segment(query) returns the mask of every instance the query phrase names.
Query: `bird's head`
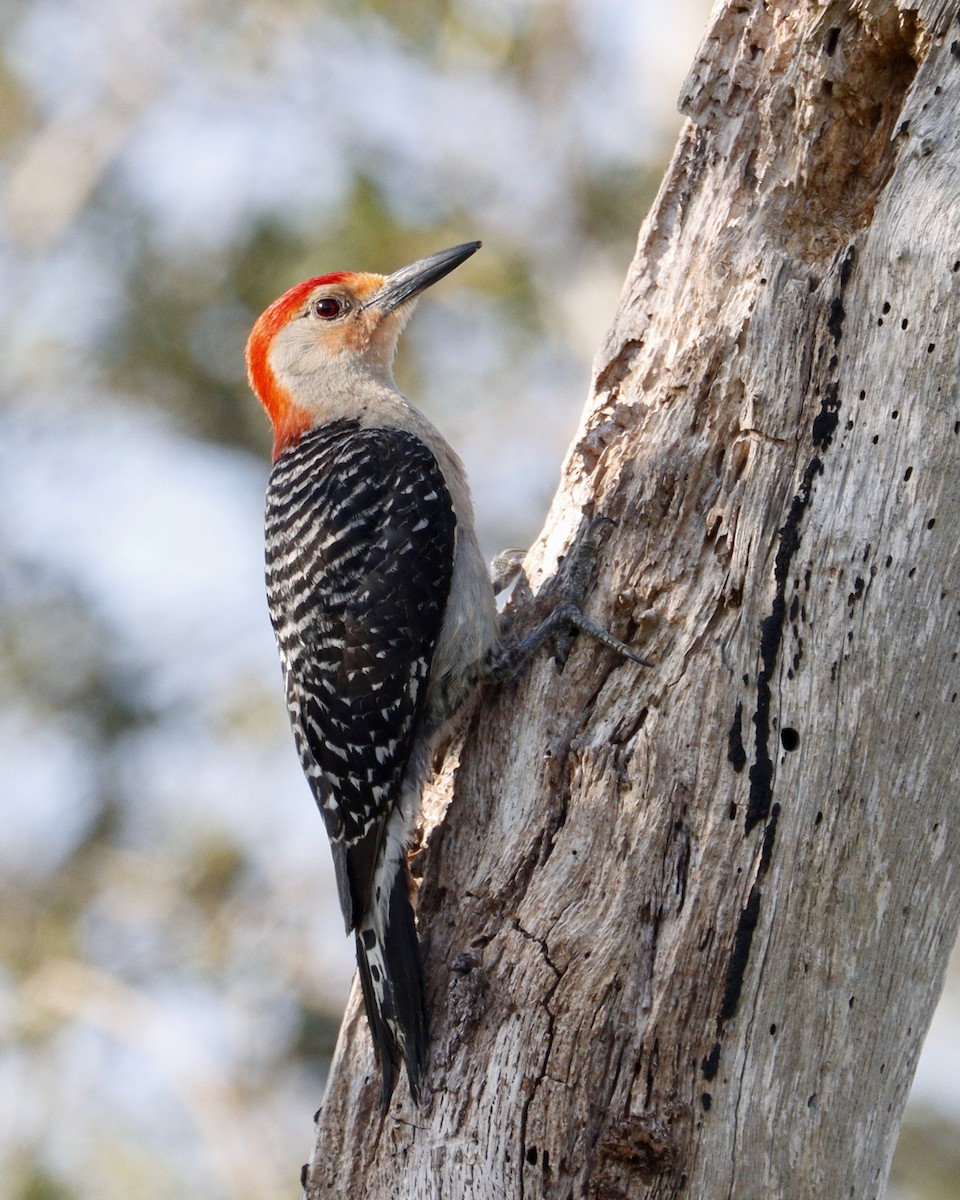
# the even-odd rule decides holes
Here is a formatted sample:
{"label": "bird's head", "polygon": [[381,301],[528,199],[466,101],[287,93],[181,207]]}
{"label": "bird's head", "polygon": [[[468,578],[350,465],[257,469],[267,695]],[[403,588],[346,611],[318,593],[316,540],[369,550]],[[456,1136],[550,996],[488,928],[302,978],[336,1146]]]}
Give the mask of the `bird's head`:
{"label": "bird's head", "polygon": [[274,424],[274,457],[317,423],[329,401],[347,392],[364,378],[392,385],[392,366],[398,338],[419,294],[462,263],[480,247],[480,242],[471,242],[425,257],[386,277],[378,274],[341,272],[311,278],[293,287],[267,308],[254,325],[247,344],[246,355],[249,382]]}

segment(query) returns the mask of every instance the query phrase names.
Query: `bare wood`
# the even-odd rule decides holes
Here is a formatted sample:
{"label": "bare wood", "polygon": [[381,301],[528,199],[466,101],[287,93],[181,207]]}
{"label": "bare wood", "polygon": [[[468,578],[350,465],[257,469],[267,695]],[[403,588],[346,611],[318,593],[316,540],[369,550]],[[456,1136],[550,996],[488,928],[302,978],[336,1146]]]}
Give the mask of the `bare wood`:
{"label": "bare wood", "polygon": [[[432,813],[447,818],[431,832],[420,908],[433,1019],[432,1097],[419,1112],[401,1091],[381,1122],[370,1043],[355,1003],[345,1022],[306,1187],[308,1197],[523,1197],[872,1198],[881,1195],[910,1081],[960,919],[960,828],[956,819],[960,618],[960,149],[960,28],[952,5],[849,0],[798,4],[751,0],[717,10],[682,95],[687,124],[629,273],[617,319],[597,359],[592,396],[542,540],[526,563],[533,592],[551,572],[586,511],[614,517],[590,611],[658,664],[646,671],[580,639],[562,672],[544,656],[520,681],[485,695],[435,783]],[[521,625],[533,624],[536,605],[519,605]]]}

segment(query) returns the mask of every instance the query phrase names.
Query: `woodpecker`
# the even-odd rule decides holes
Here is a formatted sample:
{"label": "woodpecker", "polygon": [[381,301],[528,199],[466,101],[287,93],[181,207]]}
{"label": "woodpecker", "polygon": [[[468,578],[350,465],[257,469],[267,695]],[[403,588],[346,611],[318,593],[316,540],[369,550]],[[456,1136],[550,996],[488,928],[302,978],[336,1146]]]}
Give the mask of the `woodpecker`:
{"label": "woodpecker", "polygon": [[345,929],[354,934],[364,1004],[382,1080],[381,1105],[387,1111],[402,1059],[413,1099],[419,1103],[427,1061],[428,1029],[423,968],[418,945],[407,858],[433,741],[438,730],[483,679],[504,679],[559,627],[577,626],[635,662],[645,661],[578,610],[577,597],[564,599],[544,623],[516,647],[501,644],[493,587],[478,545],[463,464],[435,428],[395,387],[392,368],[397,341],[420,293],[473,255],[481,243],[472,241],[424,258],[390,275],[345,272],[322,275],[296,285],[268,307],[255,324],[245,351],[250,384],[272,420],[274,435],[273,465],[266,496],[266,578],[268,605],[282,663],[287,707],[300,760],[330,838]]}

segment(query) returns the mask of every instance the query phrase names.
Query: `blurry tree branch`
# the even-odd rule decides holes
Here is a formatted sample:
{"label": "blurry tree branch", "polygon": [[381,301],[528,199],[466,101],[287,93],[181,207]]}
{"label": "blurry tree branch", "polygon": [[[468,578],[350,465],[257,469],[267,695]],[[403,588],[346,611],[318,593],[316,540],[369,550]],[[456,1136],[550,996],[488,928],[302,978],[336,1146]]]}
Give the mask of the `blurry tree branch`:
{"label": "blurry tree branch", "polygon": [[681,97],[687,123],[630,269],[617,318],[596,360],[592,395],[543,536],[525,563],[529,588],[512,607],[517,624],[533,621],[537,587],[551,573],[586,511],[617,520],[594,593],[594,613],[658,664],[646,673],[580,640],[562,671],[545,657],[517,684],[485,696],[437,778],[432,802],[447,814],[430,832],[420,909],[433,1019],[430,1097],[418,1112],[401,1089],[383,1120],[368,1033],[354,1002],[345,1022],[306,1180],[308,1197],[732,1197],[876,1197],[882,1193],[904,1103],[960,917],[960,829],[956,823],[960,481],[960,253],[959,76],[955,8],[937,1],[843,0],[797,6],[754,0],[718,6]]}

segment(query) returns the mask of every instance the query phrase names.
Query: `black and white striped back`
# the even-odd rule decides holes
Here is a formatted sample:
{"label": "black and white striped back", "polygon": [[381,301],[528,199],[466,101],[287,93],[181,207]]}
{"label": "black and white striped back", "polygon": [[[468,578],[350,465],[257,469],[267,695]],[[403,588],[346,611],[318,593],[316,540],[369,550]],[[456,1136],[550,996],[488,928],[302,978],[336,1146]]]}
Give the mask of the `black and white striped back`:
{"label": "black and white striped back", "polygon": [[[364,428],[351,421],[336,421],[313,430],[278,458],[271,473],[266,502],[266,576],[269,607],[284,671],[288,708],[300,757],[332,841],[365,849],[350,870],[351,907],[365,907],[377,851],[378,831],[397,802],[425,695],[427,678],[450,587],[454,554],[456,519],[441,470],[429,448],[415,435],[393,428]],[[346,913],[348,928],[356,923],[357,912]]]}

